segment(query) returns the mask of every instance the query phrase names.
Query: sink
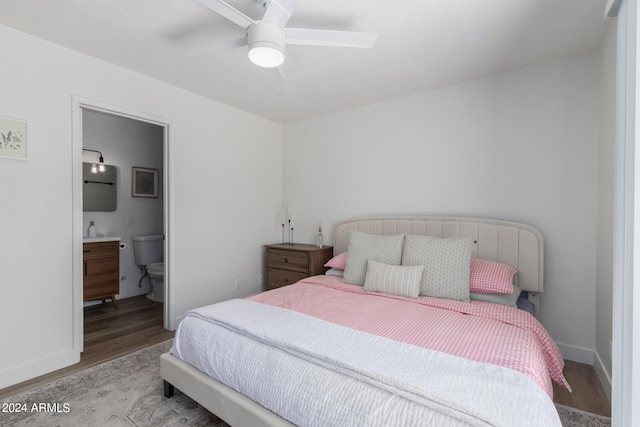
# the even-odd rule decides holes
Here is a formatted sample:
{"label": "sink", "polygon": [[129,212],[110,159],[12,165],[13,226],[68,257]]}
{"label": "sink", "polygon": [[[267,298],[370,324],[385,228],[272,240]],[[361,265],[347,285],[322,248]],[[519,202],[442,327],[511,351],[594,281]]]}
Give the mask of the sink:
{"label": "sink", "polygon": [[83,243],[103,242],[116,241],[120,241],[121,239],[120,237],[114,236],[108,236],[104,235],[106,236],[97,236],[95,237],[83,236]]}

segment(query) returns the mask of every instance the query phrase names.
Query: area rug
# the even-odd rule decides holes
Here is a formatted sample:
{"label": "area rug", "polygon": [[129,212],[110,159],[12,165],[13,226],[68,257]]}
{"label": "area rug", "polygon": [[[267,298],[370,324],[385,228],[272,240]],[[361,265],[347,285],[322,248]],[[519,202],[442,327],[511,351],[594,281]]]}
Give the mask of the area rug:
{"label": "area rug", "polygon": [[555,404],[564,427],[611,427],[611,418],[602,416],[583,411],[558,404]]}
{"label": "area rug", "polygon": [[207,426],[220,427],[228,425],[177,390],[173,398],[169,399],[164,397],[163,382],[160,377],[159,356],[171,348],[172,339],[153,346],[68,376],[44,385],[0,401],[0,426],[6,427],[21,426],[37,427],[122,426],[154,427],[185,426],[203,427]]}
{"label": "area rug", "polygon": [[[172,339],[153,346],[68,376],[0,401],[0,426],[7,427],[21,426],[30,427],[92,427],[112,426],[161,427],[182,426],[205,427],[228,427],[228,425],[179,391],[170,399],[164,398],[163,383],[160,377],[159,356],[171,347]],[[604,427],[612,425],[610,419],[556,404],[564,427]]]}

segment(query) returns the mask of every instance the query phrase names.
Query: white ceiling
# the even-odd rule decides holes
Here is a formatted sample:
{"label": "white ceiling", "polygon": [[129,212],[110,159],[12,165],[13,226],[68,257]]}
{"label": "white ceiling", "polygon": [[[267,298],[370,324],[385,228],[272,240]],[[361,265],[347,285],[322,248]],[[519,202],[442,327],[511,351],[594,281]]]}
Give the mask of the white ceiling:
{"label": "white ceiling", "polygon": [[[231,41],[244,36],[244,30],[193,0],[0,0],[0,23],[19,30],[175,85],[280,123],[285,123],[415,93],[594,51],[600,47],[607,25],[603,18],[606,0],[409,0],[402,1],[362,0],[301,0],[287,27],[328,29],[379,33],[378,39],[373,49],[297,46],[287,46],[288,66],[295,65],[296,76],[289,71],[286,81],[277,70],[259,68],[248,61],[246,47],[235,47]],[[264,10],[258,0],[226,0],[253,19],[261,19]],[[483,34],[482,40],[462,43],[463,35]]]}

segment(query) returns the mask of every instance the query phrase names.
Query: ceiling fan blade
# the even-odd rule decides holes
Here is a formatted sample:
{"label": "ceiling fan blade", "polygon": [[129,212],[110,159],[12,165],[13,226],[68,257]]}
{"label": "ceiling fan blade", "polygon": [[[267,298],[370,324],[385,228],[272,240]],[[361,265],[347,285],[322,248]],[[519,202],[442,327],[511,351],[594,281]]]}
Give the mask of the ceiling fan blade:
{"label": "ceiling fan blade", "polygon": [[283,80],[287,81],[298,80],[301,76],[294,62],[285,50],[285,60],[282,65],[277,68]]}
{"label": "ceiling fan blade", "polygon": [[287,24],[293,12],[299,1],[300,0],[270,0],[268,4],[262,21],[273,23],[283,27]]}
{"label": "ceiling fan blade", "polygon": [[286,44],[291,45],[302,45],[321,46],[344,47],[371,48],[376,42],[378,35],[374,33],[351,32],[327,30],[305,29],[285,28],[286,36]]}
{"label": "ceiling fan blade", "polygon": [[210,43],[196,47],[190,48],[183,51],[184,55],[194,57],[200,57],[214,55],[218,53],[245,46],[247,45],[247,39],[245,36],[233,39],[215,43],[212,44]]}
{"label": "ceiling fan blade", "polygon": [[251,25],[257,23],[255,21],[222,0],[197,0],[198,2],[217,13],[245,29]]}
{"label": "ceiling fan blade", "polygon": [[225,44],[229,47],[235,48],[240,47],[247,46],[248,42],[246,36],[242,36],[244,37],[238,37],[230,40]]}

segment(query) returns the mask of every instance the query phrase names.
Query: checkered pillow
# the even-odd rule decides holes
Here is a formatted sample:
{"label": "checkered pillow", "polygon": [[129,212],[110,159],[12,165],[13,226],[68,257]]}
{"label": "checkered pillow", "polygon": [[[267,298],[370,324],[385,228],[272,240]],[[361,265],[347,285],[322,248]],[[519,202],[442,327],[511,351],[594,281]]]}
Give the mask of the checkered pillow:
{"label": "checkered pillow", "polygon": [[513,279],[516,272],[517,268],[504,264],[492,261],[475,258],[471,258],[470,283],[470,292],[474,293],[497,294],[511,294],[513,291]]}
{"label": "checkered pillow", "polygon": [[324,266],[338,270],[345,270],[347,257],[347,253],[346,251],[329,260]]}

